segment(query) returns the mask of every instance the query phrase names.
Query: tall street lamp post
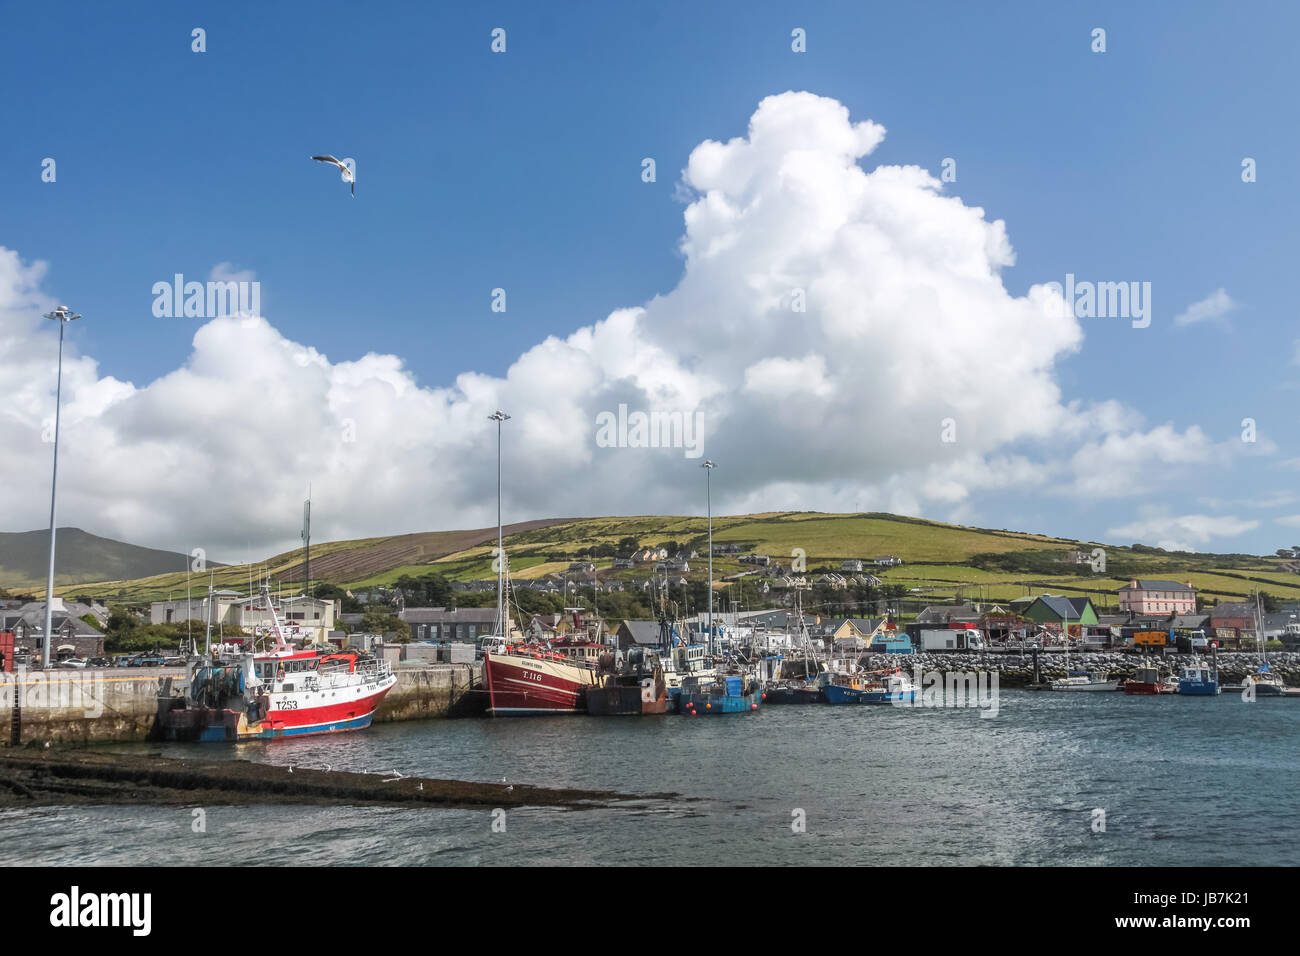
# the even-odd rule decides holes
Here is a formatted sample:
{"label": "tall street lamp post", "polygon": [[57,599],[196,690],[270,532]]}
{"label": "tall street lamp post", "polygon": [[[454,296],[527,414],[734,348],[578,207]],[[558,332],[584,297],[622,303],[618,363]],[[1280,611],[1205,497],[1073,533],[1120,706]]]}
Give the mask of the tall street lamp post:
{"label": "tall street lamp post", "polygon": [[60,306],[53,311],[44,315],[46,319],[59,321],[59,345],[58,372],[56,390],[56,410],[54,436],[53,470],[51,490],[49,561],[45,610],[45,619],[42,663],[44,668],[49,668],[52,639],[52,622],[54,575],[55,571],[55,506],[57,482],[58,439],[60,418],[61,392],[61,368],[65,325],[69,322],[81,318],[80,314],[73,313],[64,306]]}
{"label": "tall street lamp post", "polygon": [[498,565],[497,614],[498,634],[508,640],[509,636],[504,617],[503,586],[505,570],[505,559],[503,547],[502,518],[501,508],[502,478],[501,463],[502,423],[512,417],[502,411],[498,410],[487,418],[496,422],[498,426],[498,464],[497,487],[498,523],[498,537],[497,560]]}

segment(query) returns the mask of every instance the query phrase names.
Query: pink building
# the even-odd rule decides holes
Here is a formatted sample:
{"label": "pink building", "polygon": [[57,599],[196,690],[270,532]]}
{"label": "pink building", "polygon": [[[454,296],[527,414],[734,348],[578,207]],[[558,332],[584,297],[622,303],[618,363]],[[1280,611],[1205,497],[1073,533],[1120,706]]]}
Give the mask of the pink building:
{"label": "pink building", "polygon": [[1120,612],[1130,611],[1139,614],[1191,614],[1196,612],[1196,591],[1191,585],[1165,580],[1150,580],[1136,579],[1119,589]]}

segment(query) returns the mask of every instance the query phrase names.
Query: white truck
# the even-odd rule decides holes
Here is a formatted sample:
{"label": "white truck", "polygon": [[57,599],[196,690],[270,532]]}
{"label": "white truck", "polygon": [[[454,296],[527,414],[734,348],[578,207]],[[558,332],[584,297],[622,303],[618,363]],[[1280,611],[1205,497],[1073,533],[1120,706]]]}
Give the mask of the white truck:
{"label": "white truck", "polygon": [[985,649],[984,637],[978,629],[921,629],[920,634],[920,651],[960,650],[969,651],[981,651]]}

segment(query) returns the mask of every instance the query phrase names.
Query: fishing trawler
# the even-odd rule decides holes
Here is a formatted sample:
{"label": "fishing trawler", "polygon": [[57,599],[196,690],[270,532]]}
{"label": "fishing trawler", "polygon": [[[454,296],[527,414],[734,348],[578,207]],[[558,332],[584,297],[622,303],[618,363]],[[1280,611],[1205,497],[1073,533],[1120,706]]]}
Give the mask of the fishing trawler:
{"label": "fishing trawler", "polygon": [[1216,671],[1201,661],[1192,661],[1181,669],[1178,681],[1178,694],[1189,696],[1214,696],[1221,693],[1221,688]]}
{"label": "fishing trawler", "polygon": [[512,716],[585,713],[587,689],[597,684],[597,662],[609,647],[583,634],[581,617],[574,613],[575,636],[543,642],[508,642],[497,645],[499,649],[485,653],[483,665],[484,681],[488,694],[488,712],[494,716]]}
{"label": "fishing trawler", "polygon": [[348,731],[368,727],[380,702],[397,682],[388,662],[350,652],[334,653],[295,648],[286,638],[272,603],[268,586],[260,588],[270,617],[274,645],[260,653],[233,642],[211,647],[192,662],[183,695],[158,697],[158,731],[164,739],[187,741],[241,741]]}
{"label": "fishing trawler", "polygon": [[1166,694],[1175,694],[1179,692],[1179,683],[1171,676],[1162,676],[1159,668],[1152,666],[1143,666],[1137,668],[1133,677],[1124,682],[1123,689],[1126,695],[1139,695],[1150,696]]}
{"label": "fishing trawler", "polygon": [[824,681],[821,689],[827,703],[834,705],[859,704],[897,704],[914,702],[917,688],[914,682],[899,668],[870,672],[828,679]]}
{"label": "fishing trawler", "polygon": [[716,678],[712,683],[704,683],[695,678],[687,678],[683,684],[679,697],[678,712],[683,715],[695,716],[753,712],[759,709],[761,695],[750,675],[728,675]]}
{"label": "fishing trawler", "polygon": [[634,716],[667,713],[668,695],[663,671],[655,651],[638,648],[630,648],[621,666],[616,665],[614,655],[607,650],[598,659],[597,683],[585,689],[586,712],[593,716]]}

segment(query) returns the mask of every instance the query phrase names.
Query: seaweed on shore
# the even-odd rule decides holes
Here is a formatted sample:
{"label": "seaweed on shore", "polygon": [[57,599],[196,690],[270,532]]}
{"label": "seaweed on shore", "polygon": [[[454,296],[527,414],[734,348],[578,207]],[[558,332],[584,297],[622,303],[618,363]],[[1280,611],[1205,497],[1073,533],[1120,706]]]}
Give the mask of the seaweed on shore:
{"label": "seaweed on shore", "polygon": [[238,760],[197,760],[164,758],[160,756],[62,750],[56,751],[0,751],[0,807],[26,807],[77,804],[115,805],[276,804],[311,805],[365,805],[450,808],[543,807],[577,810],[652,800],[677,800],[678,795],[667,793],[633,795],[609,791],[541,787],[323,770],[282,766]]}

